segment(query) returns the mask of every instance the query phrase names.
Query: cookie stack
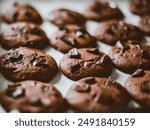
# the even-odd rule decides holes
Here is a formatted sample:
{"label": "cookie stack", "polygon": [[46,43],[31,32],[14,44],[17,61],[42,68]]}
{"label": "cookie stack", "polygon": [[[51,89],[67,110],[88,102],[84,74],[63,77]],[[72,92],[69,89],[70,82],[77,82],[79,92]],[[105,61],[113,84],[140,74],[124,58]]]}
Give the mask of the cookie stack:
{"label": "cookie stack", "polygon": [[[141,107],[150,106],[150,46],[146,45],[144,40],[145,36],[149,36],[150,30],[150,7],[150,0],[130,0],[130,8],[131,12],[141,16],[139,27],[131,24],[124,21],[125,16],[114,1],[95,1],[86,7],[85,11],[81,13],[65,8],[58,8],[51,11],[48,16],[48,21],[58,28],[49,39],[43,29],[41,29],[40,24],[44,21],[38,12],[30,5],[26,4],[14,3],[14,4],[11,10],[3,14],[2,18],[7,24],[6,28],[1,32],[0,43],[3,48],[8,51],[0,56],[0,71],[6,79],[15,83],[0,92],[0,102],[6,111],[10,111],[16,109],[22,112],[65,112],[69,109],[73,110],[76,112],[116,112],[128,110],[129,103],[133,100],[138,103]],[[55,86],[49,83],[55,76],[58,71],[61,71],[64,76],[73,81],[76,81],[71,86],[64,97],[62,95]],[[111,74],[113,69],[117,69],[130,75],[123,86],[112,79]],[[63,55],[59,62],[59,67],[53,57],[45,53],[43,49],[49,46],[55,48],[55,51],[60,51]],[[92,20],[96,22],[98,25],[93,36],[87,30],[87,22]],[[107,56],[103,50],[98,49],[98,41],[102,42],[110,46],[112,48]]]}

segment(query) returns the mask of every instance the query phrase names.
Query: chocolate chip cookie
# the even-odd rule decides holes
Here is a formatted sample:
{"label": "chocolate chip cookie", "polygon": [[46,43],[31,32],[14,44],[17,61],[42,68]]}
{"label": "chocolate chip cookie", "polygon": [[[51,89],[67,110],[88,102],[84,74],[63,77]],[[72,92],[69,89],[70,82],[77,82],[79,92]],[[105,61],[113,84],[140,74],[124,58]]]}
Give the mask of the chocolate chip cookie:
{"label": "chocolate chip cookie", "polygon": [[61,9],[56,9],[50,12],[49,17],[49,21],[55,25],[58,26],[63,26],[67,24],[73,24],[84,25],[86,21],[86,18],[81,14],[75,11],[63,8],[59,8]]}
{"label": "chocolate chip cookie", "polygon": [[22,21],[26,22],[30,22],[38,24],[41,24],[43,20],[42,19],[42,18],[35,8],[34,9],[31,5],[27,4],[14,3],[13,6],[13,7],[3,14],[2,18],[5,22],[10,24],[11,23],[18,22],[22,22]]}
{"label": "chocolate chip cookie", "polygon": [[108,77],[111,73],[113,67],[112,63],[110,59],[107,55],[95,48],[84,48],[80,49],[72,48],[68,53],[64,55],[60,61],[60,67],[63,74],[68,78],[74,80],[78,80],[85,77],[95,76],[102,77]]}
{"label": "chocolate chip cookie", "polygon": [[97,21],[101,21],[109,19],[122,19],[124,16],[120,9],[118,8],[117,4],[113,1],[108,1],[110,2],[106,1],[105,2],[99,1],[94,1],[94,2],[90,4],[87,8],[84,13],[84,16],[88,19]]}
{"label": "chocolate chip cookie", "polygon": [[64,99],[60,93],[54,86],[50,84],[37,81],[36,81],[28,80],[30,81],[25,81],[17,83],[13,85],[9,85],[8,88],[0,92],[0,101],[1,105],[5,108],[5,110],[9,112],[10,111],[16,109],[20,111],[21,112],[37,113],[42,112],[48,112],[46,113],[53,112],[64,112],[66,108],[66,103]]}
{"label": "chocolate chip cookie", "polygon": [[127,79],[125,83],[125,87],[129,93],[132,98],[137,102],[142,105],[150,106],[150,70],[145,70],[145,71],[141,69],[136,70],[128,79]]}
{"label": "chocolate chip cookie", "polygon": [[143,15],[148,14],[149,16],[150,12],[150,0],[130,0],[130,11],[135,14],[139,15]]}
{"label": "chocolate chip cookie", "polygon": [[108,21],[102,22],[100,23],[99,26],[96,31],[96,38],[101,41],[107,44],[111,45],[115,45],[118,40],[124,41],[131,40],[141,40],[143,37],[143,35],[140,29],[137,27],[133,25],[126,23],[122,21],[114,20],[110,20],[112,21]]}
{"label": "chocolate chip cookie", "polygon": [[149,36],[150,36],[150,15],[148,16],[143,16],[140,21],[140,28],[143,32]]}
{"label": "chocolate chip cookie", "polygon": [[1,44],[3,48],[8,49],[16,48],[22,46],[30,47],[34,48],[41,49],[45,48],[49,43],[49,40],[46,35],[44,31],[37,25],[32,23],[19,22],[7,26],[7,27],[2,30],[2,35],[0,41],[1,39]]}
{"label": "chocolate chip cookie", "polygon": [[138,69],[150,69],[150,46],[143,44],[139,45],[137,44],[133,44],[131,43],[133,42],[129,41],[123,45],[122,44],[118,44],[114,47],[111,49],[113,50],[111,50],[109,55],[116,68],[123,72],[131,74]]}
{"label": "chocolate chip cookie", "polygon": [[17,81],[30,80],[36,80],[46,82],[50,80],[54,77],[57,72],[57,65],[54,59],[50,56],[38,50],[24,47],[19,47],[21,48],[13,49],[12,49],[4,54],[3,53],[0,57],[0,70],[3,75],[9,80],[17,82]]}
{"label": "chocolate chip cookie", "polygon": [[87,77],[89,78],[85,78],[78,81],[68,90],[66,97],[66,99],[71,108],[79,112],[107,112],[111,111],[112,112],[115,110],[124,108],[128,105],[129,99],[129,97],[127,91],[118,83],[114,81],[110,78],[103,78]]}
{"label": "chocolate chip cookie", "polygon": [[62,28],[60,28],[60,30],[53,34],[52,38],[51,39],[51,45],[58,50],[64,53],[66,53],[71,49],[76,47],[77,48],[92,47],[96,47],[96,39],[87,32],[86,29],[80,26],[72,24],[69,24]]}

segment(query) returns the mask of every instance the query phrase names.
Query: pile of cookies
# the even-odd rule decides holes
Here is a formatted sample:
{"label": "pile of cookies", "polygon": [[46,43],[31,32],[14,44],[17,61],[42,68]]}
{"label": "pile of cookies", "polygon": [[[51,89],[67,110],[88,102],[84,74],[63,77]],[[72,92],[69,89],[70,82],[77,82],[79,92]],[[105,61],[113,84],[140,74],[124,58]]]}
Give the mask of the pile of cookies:
{"label": "pile of cookies", "polygon": [[[150,106],[150,47],[145,42],[145,36],[150,36],[150,0],[130,0],[130,11],[135,14],[141,16],[140,27],[127,23],[123,20],[125,16],[114,1],[110,0],[96,0],[87,7],[84,12],[78,12],[64,8],[55,9],[49,13],[49,22],[50,22],[59,28],[49,39],[44,31],[40,26],[43,21],[43,19],[35,8],[28,4],[14,3],[12,9],[6,12],[2,16],[2,20],[8,25],[5,29],[1,31],[0,38],[0,45],[8,51],[0,56],[0,72],[7,79],[15,83],[0,92],[0,103],[6,111],[18,110],[21,112],[65,112],[70,109],[79,112],[112,112],[129,111],[128,106],[132,99],[142,107],[146,108]],[[57,88],[48,82],[53,79],[58,71],[60,71],[69,79],[76,81],[70,88],[64,98]],[[129,77],[123,86],[112,79],[110,75],[114,68],[131,75]],[[53,57],[43,52],[43,49],[50,46],[63,53],[64,55],[59,62],[59,67]],[[90,20],[95,21],[99,24],[95,31],[95,35],[91,35],[86,28],[86,23]],[[97,41],[100,41],[112,47],[108,55],[98,49]]]}

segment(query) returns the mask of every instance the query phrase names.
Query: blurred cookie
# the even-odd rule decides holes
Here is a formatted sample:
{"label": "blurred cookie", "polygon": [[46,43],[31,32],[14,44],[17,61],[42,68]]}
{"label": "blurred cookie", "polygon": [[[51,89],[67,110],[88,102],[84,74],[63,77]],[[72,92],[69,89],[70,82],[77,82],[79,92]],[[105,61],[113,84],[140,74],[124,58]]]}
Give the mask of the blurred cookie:
{"label": "blurred cookie", "polygon": [[109,55],[112,60],[112,61],[116,68],[123,72],[132,74],[135,71],[140,68],[141,69],[150,69],[150,46],[146,45],[140,45],[132,44],[131,40],[130,42],[129,40],[125,45],[119,44],[118,44],[111,49],[113,50],[111,50]]}
{"label": "blurred cookie", "polygon": [[60,30],[53,34],[52,38],[51,39],[51,45],[58,50],[64,53],[66,53],[71,49],[75,47],[77,48],[90,47],[96,47],[96,39],[87,32],[86,29],[80,26],[72,24],[70,24],[60,29]]}
{"label": "blurred cookie", "polygon": [[124,88],[118,83],[109,78],[101,78],[89,77],[80,80],[73,84],[73,85],[68,91],[66,97],[66,99],[71,108],[79,112],[111,112],[127,107],[129,101],[129,97],[128,94]]}
{"label": "blurred cookie", "polygon": [[129,93],[132,98],[137,102],[142,105],[150,106],[150,70],[145,71],[141,69],[137,69],[139,70],[135,70],[137,71],[135,72],[127,79],[125,83],[125,87]]}
{"label": "blurred cookie", "polygon": [[3,28],[1,39],[1,44],[3,48],[8,49],[16,48],[22,46],[34,48],[42,49],[46,47],[49,43],[49,40],[46,35],[44,31],[37,25],[32,23],[19,22],[17,23],[12,24],[8,25],[4,30]]}
{"label": "blurred cookie", "polygon": [[99,26],[96,31],[96,38],[101,41],[110,45],[115,45],[118,40],[124,41],[131,40],[141,40],[143,37],[143,35],[140,29],[137,27],[133,25],[126,23],[122,21],[114,20],[110,20],[112,21],[106,21],[99,24]]}
{"label": "blurred cookie", "polygon": [[2,19],[7,23],[22,22],[22,21],[26,22],[30,22],[38,24],[41,24],[43,20],[42,19],[42,18],[35,8],[34,9],[31,5],[27,4],[14,3],[13,6],[13,7],[3,14]]}
{"label": "blurred cookie", "polygon": [[17,81],[30,80],[36,80],[46,82],[50,80],[56,75],[58,67],[54,59],[50,56],[38,50],[24,47],[19,47],[21,48],[13,49],[0,56],[0,70],[3,75],[9,80],[17,82]]}
{"label": "blurred cookie", "polygon": [[60,9],[56,9],[50,12],[49,17],[49,21],[56,25],[57,26],[63,26],[67,24],[73,24],[84,25],[86,21],[86,18],[82,15],[79,13],[72,10],[61,8]]}
{"label": "blurred cookie", "polygon": [[90,4],[84,12],[84,16],[88,19],[97,21],[101,21],[109,19],[122,19],[124,16],[120,9],[118,8],[117,4],[113,1],[104,1],[106,2],[98,1],[94,1],[94,2]]}
{"label": "blurred cookie", "polygon": [[0,102],[6,111],[10,111],[16,109],[20,111],[21,112],[29,112],[34,113],[45,112],[49,113],[50,112],[64,112],[67,106],[66,105],[65,101],[60,93],[53,85],[46,83],[35,81],[29,80],[31,81],[26,81],[20,82],[10,86],[8,86],[8,88],[0,92]]}
{"label": "blurred cookie", "polygon": [[140,21],[140,28],[143,32],[149,36],[150,36],[150,15],[148,16],[143,16]]}
{"label": "blurred cookie", "polygon": [[85,77],[93,76],[104,77],[108,77],[111,73],[113,66],[111,61],[109,57],[105,54],[101,52],[98,49],[94,48],[84,48],[80,49],[72,48],[68,53],[64,55],[60,61],[60,68],[63,74],[68,78],[74,80],[78,80]]}
{"label": "blurred cookie", "polygon": [[130,11],[135,14],[139,15],[143,15],[148,14],[149,16],[150,12],[150,0],[130,0]]}

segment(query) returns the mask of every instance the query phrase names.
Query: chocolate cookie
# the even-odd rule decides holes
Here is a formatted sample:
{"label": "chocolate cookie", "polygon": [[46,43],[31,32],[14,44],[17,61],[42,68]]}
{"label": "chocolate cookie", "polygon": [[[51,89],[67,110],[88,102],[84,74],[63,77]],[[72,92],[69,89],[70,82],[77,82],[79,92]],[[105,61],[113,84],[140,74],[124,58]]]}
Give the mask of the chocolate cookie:
{"label": "chocolate cookie", "polygon": [[124,88],[118,83],[114,81],[110,78],[101,78],[87,77],[89,78],[85,78],[78,81],[68,90],[66,97],[66,99],[71,108],[77,111],[82,112],[109,112],[109,111],[113,112],[114,110],[121,109],[127,106],[129,101],[129,97],[128,94]]}
{"label": "chocolate cookie", "polygon": [[142,105],[150,106],[150,70],[145,71],[141,69],[137,69],[139,70],[135,70],[137,71],[135,72],[127,79],[125,83],[125,87],[129,93],[132,98],[137,102]]}
{"label": "chocolate cookie", "polygon": [[58,50],[64,53],[66,53],[71,49],[75,47],[77,48],[90,47],[96,47],[96,39],[92,36],[82,27],[77,25],[71,24],[70,24],[60,29],[60,30],[53,34],[51,41],[52,46]]}
{"label": "chocolate cookie", "polygon": [[38,50],[24,47],[19,47],[21,48],[13,49],[4,54],[0,56],[0,70],[3,75],[8,79],[12,81],[17,81],[30,80],[36,80],[46,82],[52,79],[55,75],[57,71],[57,65],[54,59],[50,56]]}
{"label": "chocolate cookie", "polygon": [[2,19],[7,23],[22,22],[22,21],[27,22],[32,22],[37,24],[41,24],[43,20],[42,19],[39,13],[30,5],[26,4],[15,3],[14,2],[13,7],[3,14]]}
{"label": "chocolate cookie", "polygon": [[143,16],[140,21],[140,28],[143,32],[149,36],[150,36],[150,15],[148,16]]}
{"label": "chocolate cookie", "polygon": [[124,16],[121,11],[118,7],[116,3],[113,1],[108,1],[110,2],[106,1],[105,2],[99,1],[94,1],[93,3],[88,6],[84,13],[84,16],[88,19],[97,21],[101,21],[109,19],[122,19]]}
{"label": "chocolate cookie", "polygon": [[0,92],[0,102],[1,104],[8,112],[15,109],[19,110],[21,112],[29,112],[33,113],[44,112],[64,112],[66,108],[66,103],[64,99],[60,93],[53,85],[36,81],[28,80],[30,81],[25,81],[14,84],[15,85],[8,86],[8,88]]}
{"label": "chocolate cookie", "polygon": [[50,12],[49,17],[49,21],[56,25],[57,26],[63,26],[67,24],[73,24],[84,25],[86,21],[86,18],[82,15],[79,13],[68,9],[60,8],[61,9],[56,9]]}
{"label": "chocolate cookie", "polygon": [[150,14],[150,0],[130,0],[130,11],[135,14],[140,15]]}
{"label": "chocolate cookie", "polygon": [[135,71],[140,68],[143,69],[150,69],[150,46],[144,45],[146,44],[142,45],[130,44],[133,42],[129,41],[123,46],[122,44],[118,44],[114,47],[112,49],[109,55],[111,57],[112,61],[117,69],[118,69],[126,73],[130,73],[131,74]]}
{"label": "chocolate cookie", "polygon": [[20,22],[16,23],[9,25],[2,31],[1,42],[2,47],[6,49],[16,48],[22,46],[30,47],[34,48],[43,49],[45,47],[49,44],[49,41],[44,31],[37,25],[32,23],[31,23]]}
{"label": "chocolate cookie", "polygon": [[102,77],[108,77],[111,73],[113,67],[112,63],[110,59],[107,55],[95,48],[84,48],[80,49],[72,48],[68,53],[64,55],[60,61],[60,67],[63,74],[68,78],[74,80],[78,80],[85,77],[95,76]]}
{"label": "chocolate cookie", "polygon": [[131,40],[141,40],[143,37],[142,33],[139,28],[133,25],[126,23],[122,21],[114,20],[110,20],[112,21],[106,21],[99,24],[99,26],[96,31],[96,35],[97,39],[101,41],[110,45],[115,45],[118,40],[124,41]]}

